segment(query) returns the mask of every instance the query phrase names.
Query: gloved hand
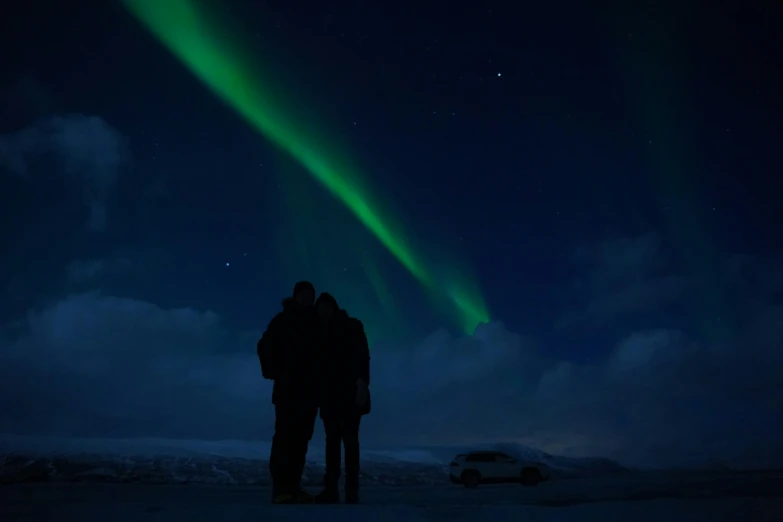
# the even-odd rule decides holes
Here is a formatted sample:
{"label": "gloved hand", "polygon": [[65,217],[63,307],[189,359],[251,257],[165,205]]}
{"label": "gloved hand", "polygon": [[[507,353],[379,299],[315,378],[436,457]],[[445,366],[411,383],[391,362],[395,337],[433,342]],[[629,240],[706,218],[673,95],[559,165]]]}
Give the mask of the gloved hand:
{"label": "gloved hand", "polygon": [[361,407],[365,406],[369,400],[369,393],[368,384],[362,379],[357,379],[356,386],[356,393],[355,402],[356,406]]}

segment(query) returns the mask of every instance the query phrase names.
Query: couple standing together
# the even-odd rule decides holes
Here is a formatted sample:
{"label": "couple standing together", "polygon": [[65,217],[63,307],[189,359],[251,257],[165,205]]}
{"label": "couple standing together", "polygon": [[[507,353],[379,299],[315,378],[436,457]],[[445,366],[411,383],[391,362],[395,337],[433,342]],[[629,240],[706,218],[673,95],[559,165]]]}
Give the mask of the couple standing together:
{"label": "couple standing together", "polygon": [[[359,459],[359,427],[361,416],[370,412],[369,379],[369,347],[362,322],[349,316],[345,310],[340,309],[334,297],[324,292],[315,300],[315,288],[308,281],[299,281],[294,288],[293,295],[282,302],[283,310],[273,318],[256,346],[264,378],[274,380],[272,400],[275,408],[275,427],[269,464],[273,485],[273,503],[339,503],[338,483],[341,465],[341,445],[345,445],[345,503],[358,503]],[[324,426],[326,445],[325,489],[315,497],[300,487],[309,442],[312,437],[319,409]]]}

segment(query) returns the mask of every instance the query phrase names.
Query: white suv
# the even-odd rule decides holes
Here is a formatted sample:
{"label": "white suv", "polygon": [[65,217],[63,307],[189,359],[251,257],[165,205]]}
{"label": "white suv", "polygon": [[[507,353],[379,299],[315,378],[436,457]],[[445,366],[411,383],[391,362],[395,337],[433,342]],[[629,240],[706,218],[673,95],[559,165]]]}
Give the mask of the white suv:
{"label": "white suv", "polygon": [[467,487],[477,487],[479,483],[521,482],[522,484],[532,486],[550,478],[549,468],[542,463],[530,461],[521,461],[511,457],[504,453],[495,451],[476,451],[457,455],[450,464],[450,481],[457,484],[463,484]]}

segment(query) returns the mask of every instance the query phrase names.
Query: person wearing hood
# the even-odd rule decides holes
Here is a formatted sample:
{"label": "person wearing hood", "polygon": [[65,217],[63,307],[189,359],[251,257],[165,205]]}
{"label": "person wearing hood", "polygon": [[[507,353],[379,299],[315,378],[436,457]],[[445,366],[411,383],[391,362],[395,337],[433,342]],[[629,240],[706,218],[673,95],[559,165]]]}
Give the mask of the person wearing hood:
{"label": "person wearing hood", "polygon": [[334,297],[327,293],[322,293],[316,302],[316,313],[319,325],[319,365],[320,369],[319,400],[320,414],[323,421],[326,441],[326,465],[323,491],[316,496],[315,503],[339,503],[338,485],[341,469],[341,445],[345,446],[345,503],[358,503],[360,461],[359,430],[361,416],[370,413],[369,381],[370,377],[370,356],[367,338],[361,321],[348,315],[345,310],[340,309]]}
{"label": "person wearing hood", "polygon": [[273,486],[272,503],[311,503],[315,497],[302,489],[301,482],[308,445],[313,434],[317,411],[316,389],[317,375],[316,351],[318,342],[318,327],[314,310],[315,290],[312,284],[306,281],[299,281],[294,288],[293,295],[282,302],[283,310],[272,319],[257,345],[257,352],[261,365],[263,377],[274,381],[272,399],[275,409],[275,425],[269,463]]}

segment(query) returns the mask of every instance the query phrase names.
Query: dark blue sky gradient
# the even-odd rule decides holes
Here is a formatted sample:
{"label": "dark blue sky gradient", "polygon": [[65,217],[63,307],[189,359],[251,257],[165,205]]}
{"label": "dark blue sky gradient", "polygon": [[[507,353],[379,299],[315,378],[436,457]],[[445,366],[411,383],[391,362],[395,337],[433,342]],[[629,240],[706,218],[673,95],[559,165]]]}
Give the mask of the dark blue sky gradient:
{"label": "dark blue sky gradient", "polygon": [[[296,110],[317,119],[336,147],[353,159],[376,193],[415,233],[417,244],[455,253],[472,267],[493,320],[524,336],[524,349],[549,362],[536,366],[534,381],[559,364],[607,365],[623,340],[645,338],[645,332],[677,332],[696,344],[722,347],[721,357],[701,354],[716,368],[730,369],[741,345],[774,345],[783,335],[780,319],[783,274],[778,173],[782,171],[781,11],[771,3],[670,7],[610,2],[599,8],[579,2],[522,6],[441,2],[333,2],[317,9],[307,2],[226,2],[227,13],[276,88],[286,91]],[[114,2],[29,2],[2,8],[4,58],[0,87],[0,199],[4,248],[0,285],[0,316],[9,326],[8,347],[26,334],[31,311],[49,310],[70,295],[93,291],[168,308],[212,310],[229,336],[259,333],[295,280],[295,251],[280,246],[296,214],[315,213],[338,236],[371,253],[392,292],[401,323],[387,321],[366,277],[360,276],[359,247],[330,251],[323,238],[312,246],[329,276],[314,281],[363,317],[379,346],[412,346],[441,326],[457,336],[456,325],[432,305],[411,276],[288,158],[275,149],[210,92]],[[65,174],[67,152],[20,149],[19,134],[57,117],[99,118],[119,141],[116,179],[103,199],[108,218],[102,231],[85,231],[89,216],[80,172]],[[284,178],[315,202],[307,211],[288,205]],[[754,356],[772,367],[780,363],[779,351],[760,347]],[[783,398],[779,383],[776,390],[757,390],[775,405]],[[215,353],[243,351],[242,344],[218,344]],[[13,158],[25,157],[26,175],[14,170]],[[537,430],[562,433],[542,420]],[[761,412],[758,425],[774,430]]]}

